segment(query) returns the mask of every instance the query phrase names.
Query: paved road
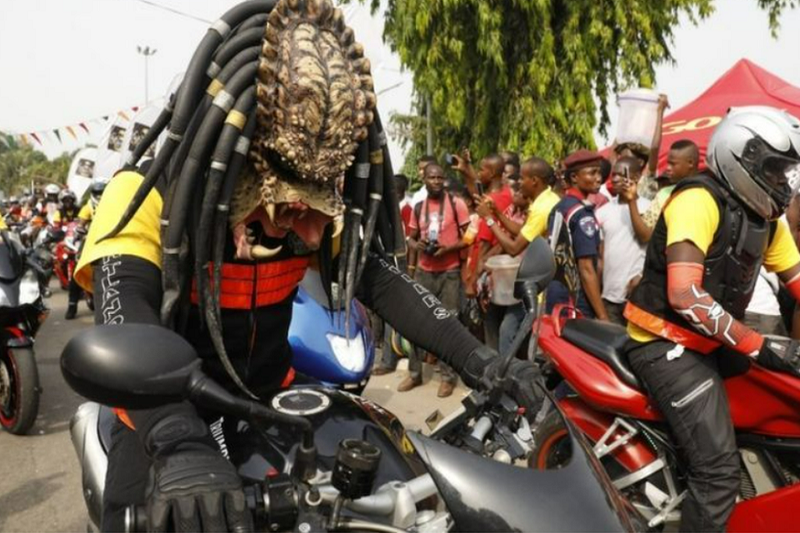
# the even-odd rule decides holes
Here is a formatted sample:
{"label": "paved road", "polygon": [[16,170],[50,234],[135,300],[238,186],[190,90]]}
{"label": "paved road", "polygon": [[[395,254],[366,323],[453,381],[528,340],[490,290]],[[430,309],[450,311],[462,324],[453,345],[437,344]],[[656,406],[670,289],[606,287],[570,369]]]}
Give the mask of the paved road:
{"label": "paved road", "polygon": [[[17,437],[0,431],[0,532],[43,532],[86,531],[87,516],[81,493],[81,481],[78,463],[69,435],[69,419],[83,400],[69,389],[64,382],[59,369],[59,357],[62,347],[79,329],[92,324],[91,313],[82,306],[77,320],[65,321],[66,293],[54,287],[54,294],[48,303],[52,310],[36,340],[36,351],[41,383],[44,390],[41,400],[39,417],[29,436]],[[428,366],[425,385],[411,392],[400,394],[394,390],[406,373],[402,371],[372,379],[364,395],[393,412],[411,428],[424,429],[424,419],[435,407],[446,413],[456,407],[466,391],[460,387],[452,397],[444,401],[435,398],[439,380]]]}

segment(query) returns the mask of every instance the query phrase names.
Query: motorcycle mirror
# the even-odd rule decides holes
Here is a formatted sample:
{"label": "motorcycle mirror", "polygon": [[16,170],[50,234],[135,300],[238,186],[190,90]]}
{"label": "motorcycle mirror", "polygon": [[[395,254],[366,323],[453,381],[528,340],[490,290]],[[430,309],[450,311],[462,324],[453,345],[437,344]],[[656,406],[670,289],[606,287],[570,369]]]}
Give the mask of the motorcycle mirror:
{"label": "motorcycle mirror", "polygon": [[121,325],[104,325],[85,329],[73,337],[66,345],[61,356],[61,368],[63,376],[71,388],[80,395],[102,404],[131,409],[144,409],[179,401],[187,397],[192,382],[200,373],[201,362],[194,349],[187,341],[175,333],[160,326],[141,324],[125,324]]}
{"label": "motorcycle mirror", "polygon": [[546,240],[541,237],[537,237],[528,246],[524,253],[514,286],[514,294],[515,298],[522,300],[527,309],[533,309],[536,305],[536,298],[539,292],[545,289],[555,276],[556,267],[552,251]]}

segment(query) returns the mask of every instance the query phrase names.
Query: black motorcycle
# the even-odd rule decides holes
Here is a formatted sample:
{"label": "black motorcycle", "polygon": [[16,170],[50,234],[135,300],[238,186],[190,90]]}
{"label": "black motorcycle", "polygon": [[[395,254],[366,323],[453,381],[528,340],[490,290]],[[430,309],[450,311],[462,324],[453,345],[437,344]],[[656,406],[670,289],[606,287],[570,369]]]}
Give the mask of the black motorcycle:
{"label": "black motorcycle", "polygon": [[2,350],[0,354],[0,425],[13,434],[25,434],[34,423],[37,415],[41,390],[33,347],[33,338],[49,312],[42,299],[40,283],[41,269],[32,256],[32,250],[24,248],[15,233],[3,231],[0,246],[0,330],[2,334]]}
{"label": "black motorcycle", "polygon": [[[467,407],[440,431],[441,441],[404,429],[399,420],[379,405],[346,392],[312,385],[291,387],[260,403],[235,397],[200,371],[201,363],[190,344],[169,330],[151,325],[98,326],[78,334],[65,348],[60,362],[65,379],[74,390],[96,403],[85,403],[73,419],[70,432],[83,469],[84,495],[94,528],[99,522],[112,414],[99,404],[139,409],[187,399],[206,410],[222,414],[209,425],[222,453],[236,466],[244,484],[257,531],[356,531],[442,533],[449,531],[638,531],[643,528],[626,506],[577,432],[565,422],[575,449],[570,462],[557,470],[536,471],[525,468],[524,456],[531,448],[533,438],[523,412],[499,387],[473,393],[466,402]],[[143,509],[130,507],[127,522],[129,531],[147,530]],[[540,276],[529,283],[546,281]]]}

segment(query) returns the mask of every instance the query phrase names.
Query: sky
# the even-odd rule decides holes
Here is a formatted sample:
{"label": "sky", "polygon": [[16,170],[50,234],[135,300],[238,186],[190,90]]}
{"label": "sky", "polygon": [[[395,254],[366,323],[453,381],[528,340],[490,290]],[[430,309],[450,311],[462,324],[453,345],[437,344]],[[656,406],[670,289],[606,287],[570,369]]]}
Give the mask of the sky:
{"label": "sky", "polygon": [[[18,133],[45,130],[87,122],[93,135],[87,135],[77,128],[78,143],[65,136],[61,145],[53,137],[43,139],[45,153],[51,157],[89,141],[97,142],[103,126],[88,121],[145,103],[144,57],[137,53],[137,46],[148,46],[158,51],[149,60],[149,92],[151,100],[164,95],[173,77],[184,69],[209,24],[150,5],[150,1],[213,22],[237,0],[1,0],[0,13],[0,130]],[[787,11],[782,18],[778,39],[771,38],[766,14],[758,9],[756,0],[716,0],[717,12],[695,28],[685,20],[675,31],[673,52],[677,64],[657,67],[657,89],[668,94],[673,110],[693,100],[743,56],[791,83],[800,86],[800,10]],[[408,112],[412,93],[411,74],[401,72],[400,59],[381,43],[382,17],[371,17],[367,8],[352,4],[344,8],[348,23],[353,27],[372,64],[380,110],[385,120],[393,111]],[[391,146],[395,169],[402,163],[402,152],[395,142]],[[611,135],[615,130],[616,105],[612,105]],[[597,142],[601,147],[607,140],[597,135]]]}

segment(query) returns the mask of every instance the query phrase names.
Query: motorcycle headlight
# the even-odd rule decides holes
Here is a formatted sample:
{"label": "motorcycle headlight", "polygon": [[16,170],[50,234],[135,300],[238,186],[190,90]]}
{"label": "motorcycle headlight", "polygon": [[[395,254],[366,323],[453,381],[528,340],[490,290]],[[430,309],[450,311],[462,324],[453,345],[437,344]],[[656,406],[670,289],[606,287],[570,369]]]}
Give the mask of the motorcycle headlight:
{"label": "motorcycle headlight", "polygon": [[363,371],[366,363],[366,354],[363,340],[361,335],[357,335],[355,338],[349,339],[329,332],[326,336],[337,360],[344,368],[352,372],[359,372]]}
{"label": "motorcycle headlight", "polygon": [[39,282],[34,271],[28,270],[23,276],[20,282],[20,291],[19,300],[21,305],[34,303],[39,298],[40,294]]}

